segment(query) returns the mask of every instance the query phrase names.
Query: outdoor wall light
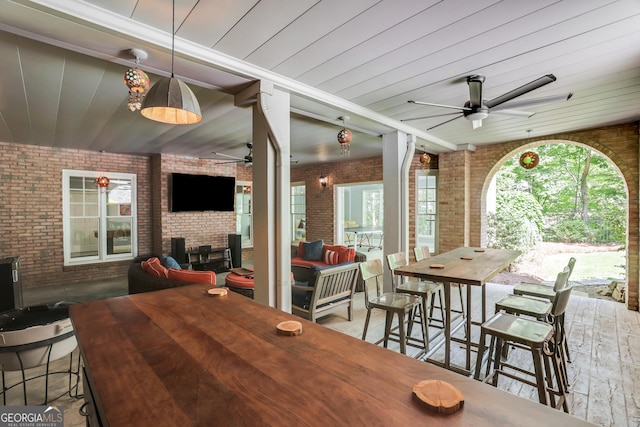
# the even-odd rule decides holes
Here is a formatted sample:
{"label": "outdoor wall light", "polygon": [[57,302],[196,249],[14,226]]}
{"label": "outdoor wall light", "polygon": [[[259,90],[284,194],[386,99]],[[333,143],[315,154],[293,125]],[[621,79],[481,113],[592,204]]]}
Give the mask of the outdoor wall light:
{"label": "outdoor wall light", "polygon": [[321,175],[319,179],[319,181],[322,187],[326,187],[327,185],[327,177],[323,175]]}

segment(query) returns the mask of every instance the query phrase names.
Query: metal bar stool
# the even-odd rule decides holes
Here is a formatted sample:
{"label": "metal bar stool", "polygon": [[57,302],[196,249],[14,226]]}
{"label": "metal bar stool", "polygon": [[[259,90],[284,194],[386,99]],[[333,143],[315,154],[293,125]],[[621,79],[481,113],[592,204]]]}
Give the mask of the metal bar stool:
{"label": "metal bar stool", "polygon": [[[568,413],[566,373],[562,365],[562,352],[560,323],[556,320],[566,310],[571,290],[570,286],[557,291],[550,316],[553,320],[549,323],[525,318],[507,313],[499,312],[486,322],[481,325],[481,332],[474,378],[480,380],[483,361],[485,356],[487,335],[492,339],[488,351],[488,357],[484,382],[497,386],[499,376],[502,375],[537,388],[540,403],[547,404],[555,408],[561,406]],[[527,350],[531,353],[533,361],[533,371],[529,371],[502,360],[505,345]],[[528,378],[534,377],[533,381]]]}
{"label": "metal bar stool", "polygon": [[[426,324],[424,320],[426,316],[422,312],[422,297],[392,292],[381,293],[384,272],[381,259],[374,259],[359,264],[362,277],[365,284],[364,288],[365,302],[367,313],[362,337],[365,341],[372,310],[377,309],[386,311],[384,336],[374,344],[382,343],[386,349],[389,341],[399,342],[401,354],[406,354],[406,345],[422,349],[416,358],[425,353],[428,345]],[[422,340],[418,340],[409,336],[405,328],[405,322],[411,324],[412,320],[411,314],[416,309],[420,311],[420,323],[422,330]],[[371,280],[375,280],[376,288],[376,298],[369,299],[368,285]],[[398,316],[398,328],[392,328],[394,314]]]}
{"label": "metal bar stool", "polygon": [[[459,284],[451,283],[451,286],[454,286],[458,288],[458,291],[460,303],[460,310],[454,309],[452,308],[451,312],[461,314],[463,319],[466,319],[465,300],[463,296],[463,285]],[[430,250],[428,246],[414,247],[414,253],[416,261],[420,261],[431,257]],[[438,295],[440,306],[441,311],[444,304],[442,304],[443,298],[440,291]],[[465,324],[465,334],[467,333],[466,328],[466,321]],[[433,304],[431,309],[433,310]],[[431,316],[433,321],[433,316]]]}
{"label": "metal bar stool", "polygon": [[[495,304],[495,312],[503,311],[511,314],[531,316],[540,321],[549,321],[549,316],[553,309],[554,305],[551,301],[524,296],[510,294],[505,296]],[[562,360],[563,372],[567,372],[566,368],[568,347],[564,325],[564,312],[558,318],[559,327],[561,334],[561,339],[563,362]],[[555,282],[554,289],[559,290],[565,288],[568,284],[568,279],[571,273],[571,269],[567,266],[558,274]],[[568,382],[568,378],[565,378],[565,382]],[[554,296],[553,301],[557,292],[554,292]]]}
{"label": "metal bar stool", "polygon": [[[558,288],[559,284],[557,280],[553,287],[544,284],[528,283],[519,283],[514,286],[513,293],[516,295],[526,296],[536,298],[552,301]],[[574,268],[576,261],[575,257],[571,257],[568,262],[567,267],[569,270],[569,274],[567,278],[567,282],[568,284]],[[567,340],[565,339],[563,343],[565,358],[566,356],[566,361],[570,363],[571,361]],[[560,320],[564,328],[564,316]]]}

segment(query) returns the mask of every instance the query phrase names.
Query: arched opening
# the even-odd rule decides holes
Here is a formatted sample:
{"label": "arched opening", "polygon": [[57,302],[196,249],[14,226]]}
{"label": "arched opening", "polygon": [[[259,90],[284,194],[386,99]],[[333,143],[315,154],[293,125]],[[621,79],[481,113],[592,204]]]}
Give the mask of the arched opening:
{"label": "arched opening", "polygon": [[[576,268],[572,277],[587,294],[595,295],[595,291],[613,293],[616,300],[624,301],[624,286],[627,277],[628,263],[625,251],[629,226],[629,189],[622,172],[610,157],[588,144],[565,140],[541,140],[504,152],[486,176],[482,194],[481,237],[483,245],[516,248],[526,252],[515,267],[522,277],[552,281],[568,257],[579,253],[582,260],[580,268]],[[529,156],[519,159],[526,152],[540,153],[540,164],[534,167]],[[513,280],[518,280],[518,274],[513,274]],[[496,176],[500,187],[496,189]],[[522,167],[519,160],[525,161]]]}

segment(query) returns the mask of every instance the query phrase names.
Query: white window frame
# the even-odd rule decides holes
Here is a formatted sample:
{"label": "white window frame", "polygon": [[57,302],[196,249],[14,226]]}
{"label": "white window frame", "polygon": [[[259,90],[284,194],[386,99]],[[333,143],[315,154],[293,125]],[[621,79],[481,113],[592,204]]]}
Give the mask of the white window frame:
{"label": "white window frame", "polygon": [[244,240],[241,236],[242,248],[249,248],[253,247],[253,183],[250,181],[236,181],[235,193],[236,201],[236,233],[242,236],[241,230],[238,230],[238,226],[241,222],[240,220],[242,215],[246,214],[239,212],[240,204],[237,198],[238,192],[237,194],[238,187],[246,187],[250,188],[249,195],[249,210],[250,210],[248,215],[249,219],[249,238]]}
{"label": "white window frame", "polygon": [[[425,246],[424,237],[421,241],[419,230],[419,225],[422,217],[432,217],[432,219],[426,219],[434,224],[432,224],[433,229],[432,244],[428,244],[432,253],[438,253],[439,239],[439,224],[438,195],[439,182],[438,171],[428,170],[417,170],[415,177],[415,238],[416,246]],[[427,189],[432,188],[435,190],[435,200],[433,200],[433,208],[436,210],[432,213],[420,213],[420,176],[431,177],[435,179],[435,187],[425,187],[425,195]],[[426,240],[431,240],[428,236]]]}
{"label": "white window frame", "polygon": [[[94,171],[78,170],[63,170],[62,184],[63,192],[63,232],[64,266],[109,262],[132,259],[138,255],[137,228],[137,178],[136,174],[109,172],[98,173]],[[72,244],[70,204],[70,177],[77,177],[88,178],[95,180],[99,175],[108,176],[111,180],[124,179],[131,180],[131,223],[130,240],[131,252],[119,254],[107,254],[107,239],[106,235],[107,225],[107,193],[97,188],[98,198],[97,216],[98,222],[98,255],[72,258],[71,253]]]}
{"label": "white window frame", "polygon": [[[298,229],[299,221],[304,219],[305,223],[305,227],[304,230],[306,231],[306,182],[295,182],[290,185],[291,189],[290,193],[291,203],[290,201],[291,236],[290,240],[295,241],[304,240],[303,236],[296,235]],[[294,197],[300,195],[294,195],[294,187],[302,187],[304,191],[303,192],[304,194],[303,203],[294,204]],[[294,213],[294,207],[298,207],[302,206],[304,213]]]}

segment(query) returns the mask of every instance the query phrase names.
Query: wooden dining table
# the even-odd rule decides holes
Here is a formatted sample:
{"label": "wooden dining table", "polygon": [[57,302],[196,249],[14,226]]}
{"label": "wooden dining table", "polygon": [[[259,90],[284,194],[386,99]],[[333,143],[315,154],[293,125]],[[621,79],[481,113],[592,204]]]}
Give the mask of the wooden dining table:
{"label": "wooden dining table", "polygon": [[[181,287],[90,302],[71,306],[70,313],[83,359],[86,385],[84,392],[102,425],[109,426],[390,426],[424,425],[477,426],[514,425],[523,426],[555,425],[572,426],[591,425],[584,421],[536,402],[512,395],[484,383],[386,349],[291,315],[231,292],[221,297],[207,294],[208,285],[189,285]],[[463,394],[464,403],[461,409],[448,416],[428,410],[411,392],[415,383],[426,379],[439,380],[451,384]],[[276,325],[292,319],[302,323],[302,333],[294,337],[278,334]]]}
{"label": "wooden dining table", "polygon": [[[445,297],[445,314],[443,339],[431,347],[425,358],[430,361],[443,367],[465,375],[470,375],[472,368],[472,347],[477,344],[472,341],[471,327],[486,322],[486,282],[510,265],[522,252],[514,250],[472,247],[460,247],[455,249],[394,270],[394,274],[412,277],[428,281],[432,281],[443,285]],[[457,324],[452,314],[451,303],[451,285],[464,285],[480,287],[481,301],[481,321],[474,321],[472,317],[472,305],[478,302],[473,300],[471,289],[467,289],[466,296],[466,313]],[[451,350],[453,342],[460,342],[464,344],[465,350],[465,366],[459,366],[451,363]],[[438,351],[441,345],[445,346],[444,361],[430,359],[432,355]],[[465,337],[461,339],[453,336],[457,329],[465,328]]]}

